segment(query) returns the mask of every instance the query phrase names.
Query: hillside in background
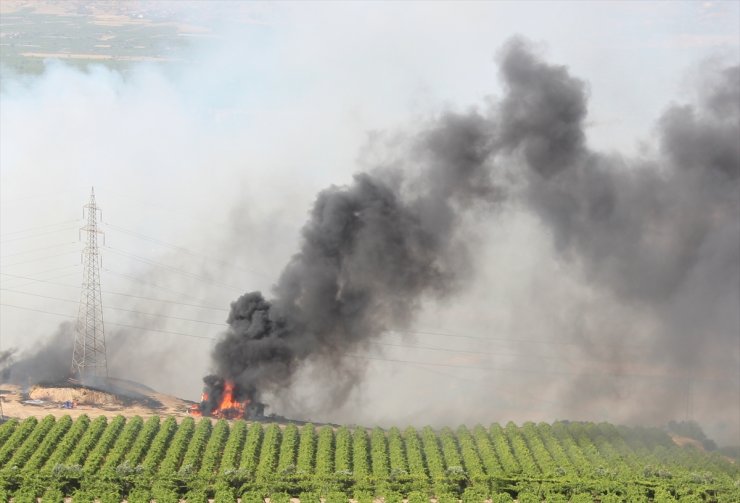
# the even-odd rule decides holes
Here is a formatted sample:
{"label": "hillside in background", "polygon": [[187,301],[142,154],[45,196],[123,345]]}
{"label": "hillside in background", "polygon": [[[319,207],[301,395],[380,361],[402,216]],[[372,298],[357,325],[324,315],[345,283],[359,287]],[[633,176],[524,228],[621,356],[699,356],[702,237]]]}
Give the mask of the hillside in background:
{"label": "hillside in background", "polygon": [[365,429],[361,427],[303,426],[220,421],[151,417],[77,418],[48,416],[42,419],[9,420],[0,427],[0,499],[5,502],[11,494],[15,501],[61,501],[62,496],[72,496],[72,501],[131,502],[174,502],[184,498],[189,502],[228,501],[258,502],[269,496],[271,502],[288,503],[291,497],[304,502],[346,503],[350,497],[362,503],[381,498],[387,503],[422,503],[434,499],[439,502],[528,501],[701,501],[724,502],[737,501],[740,467],[728,458],[690,446],[680,447],[663,430],[652,428],[630,428],[604,423],[532,423],[450,428]]}

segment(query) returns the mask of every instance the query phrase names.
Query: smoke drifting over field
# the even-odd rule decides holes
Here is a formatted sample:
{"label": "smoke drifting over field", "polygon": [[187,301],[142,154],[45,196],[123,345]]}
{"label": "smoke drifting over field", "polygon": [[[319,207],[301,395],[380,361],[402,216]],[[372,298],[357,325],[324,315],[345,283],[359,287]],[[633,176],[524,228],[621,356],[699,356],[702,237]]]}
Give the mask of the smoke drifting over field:
{"label": "smoke drifting over field", "polygon": [[[466,212],[495,208],[504,197],[534,213],[549,231],[561,257],[579,268],[594,289],[606,291],[627,305],[638,304],[655,315],[655,326],[643,352],[684,372],[672,376],[678,380],[704,374],[708,366],[737,352],[740,269],[739,131],[740,77],[738,67],[718,68],[696,104],[670,106],[659,121],[660,151],[637,160],[592,150],[586,141],[587,85],[562,66],[545,62],[525,40],[513,39],[500,52],[499,64],[506,95],[486,111],[444,115],[425,131],[414,136],[408,151],[394,162],[356,175],[353,184],[321,191],[303,231],[300,249],[284,270],[269,301],[256,291],[234,301],[228,321],[230,329],[213,352],[215,370],[257,392],[285,389],[305,359],[318,367],[331,369],[336,378],[325,393],[339,406],[362,376],[362,367],[346,355],[380,337],[386,329],[409,327],[421,302],[430,297],[450,297],[471,274],[464,222]],[[561,398],[576,408],[617,387],[612,375],[574,377]],[[631,365],[629,357],[617,350],[604,361],[604,368],[618,374]],[[660,394],[661,407],[678,409],[685,399],[674,391]],[[630,344],[605,330],[599,344]],[[493,184],[492,179],[510,181],[507,185]],[[718,410],[738,405],[717,403]]]}
{"label": "smoke drifting over field", "polygon": [[[102,281],[110,374],[186,398],[197,399],[206,373],[234,378],[269,405],[267,412],[307,420],[374,425],[443,425],[571,419],[659,425],[671,420],[696,419],[717,442],[740,443],[739,250],[737,7],[728,3],[544,2],[349,4],[262,4],[227,2],[173,19],[201,31],[185,37],[171,24],[171,39],[154,32],[151,47],[180,47],[160,61],[96,60],[80,68],[75,57],[35,64],[41,75],[0,71],[1,271],[0,369],[12,358],[16,374],[26,356],[41,352],[60,360],[59,373],[68,372],[73,330],[53,338],[61,320],[76,318],[80,289],[78,216],[93,184],[105,218]],[[74,40],[94,54],[108,53],[89,33],[128,32],[134,25],[110,27],[76,14],[62,21],[86,26]],[[170,7],[156,2],[128,7],[147,28],[158,29]],[[548,48],[509,37],[512,27]],[[578,19],[572,30],[547,19]],[[141,40],[141,56],[158,56]]]}

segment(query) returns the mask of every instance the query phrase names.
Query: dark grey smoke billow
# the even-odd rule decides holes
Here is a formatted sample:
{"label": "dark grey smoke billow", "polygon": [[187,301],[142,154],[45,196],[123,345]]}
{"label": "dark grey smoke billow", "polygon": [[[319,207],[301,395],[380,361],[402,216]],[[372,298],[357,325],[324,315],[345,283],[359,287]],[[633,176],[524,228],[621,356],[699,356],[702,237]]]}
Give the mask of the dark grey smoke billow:
{"label": "dark grey smoke billow", "polygon": [[[227,320],[231,328],[213,351],[218,375],[235,380],[250,395],[288,385],[300,363],[309,357],[322,359],[324,364],[341,367],[346,352],[360,347],[389,328],[408,326],[423,296],[442,296],[453,290],[464,275],[465,244],[457,231],[460,213],[475,201],[492,205],[500,194],[491,182],[486,164],[492,147],[487,121],[478,116],[459,116],[450,114],[418,139],[417,148],[429,151],[430,169],[410,178],[398,170],[388,168],[356,175],[351,185],[326,189],[319,194],[303,231],[301,249],[289,262],[276,285],[274,298],[268,302],[259,292],[248,293],[233,303]],[[344,379],[335,385],[336,401],[341,402],[358,377],[355,363],[345,368]]]}
{"label": "dark grey smoke billow", "polygon": [[[659,150],[637,159],[598,152],[589,147],[586,134],[587,86],[564,66],[546,63],[526,41],[514,38],[500,51],[500,76],[506,90],[502,99],[484,112],[445,115],[417,135],[394,169],[381,166],[356,176],[352,185],[330,188],[319,195],[303,231],[301,248],[284,270],[270,301],[257,292],[245,295],[232,304],[228,330],[213,352],[215,371],[254,392],[273,391],[290,385],[296,370],[307,360],[341,370],[341,379],[327,392],[340,404],[360,376],[355,361],[343,366],[344,354],[360,349],[387,329],[409,325],[424,298],[449,295],[463,284],[475,262],[465,244],[464,215],[473,208],[497,207],[502,201],[536,215],[550,234],[561,259],[575,266],[589,285],[625,305],[637,305],[651,314],[650,341],[641,340],[644,354],[665,366],[681,370],[670,377],[679,380],[703,379],[710,368],[715,375],[737,377],[740,291],[740,72],[737,66],[717,69],[715,77],[707,78],[702,97],[694,104],[669,106],[657,123]],[[587,404],[597,395],[620,394],[613,372],[600,377],[587,372],[572,379],[560,400],[575,407]],[[648,400],[667,422],[684,401],[681,388],[664,387]],[[611,348],[631,342],[606,330],[589,338]],[[622,350],[604,354],[610,369],[622,369],[630,363]],[[737,401],[714,400],[717,414],[737,414]]]}
{"label": "dark grey smoke billow", "polygon": [[[525,206],[535,212],[550,231],[562,256],[582,268],[590,284],[613,293],[620,302],[638,305],[653,313],[656,323],[642,352],[657,364],[673,368],[671,379],[681,384],[672,388],[663,386],[649,401],[652,407],[641,417],[655,419],[655,414],[663,414],[666,420],[686,403],[686,381],[716,378],[717,390],[738,379],[740,321],[740,67],[719,68],[707,79],[697,104],[668,106],[657,124],[659,147],[656,155],[636,160],[595,152],[586,145],[584,129],[587,97],[584,83],[559,66],[551,66],[536,57],[524,42],[517,40],[506,46],[501,59],[501,75],[508,92],[500,106],[500,148],[512,154],[511,162],[526,169],[520,174],[526,181],[522,196]],[[618,386],[612,377],[595,378],[591,375],[571,382],[564,400],[577,406],[587,405],[596,393],[608,392]],[[738,396],[725,401],[717,396],[704,397],[719,418],[738,413]],[[630,363],[617,352],[607,357],[616,369]],[[603,340],[599,342],[630,345],[629,339]]]}

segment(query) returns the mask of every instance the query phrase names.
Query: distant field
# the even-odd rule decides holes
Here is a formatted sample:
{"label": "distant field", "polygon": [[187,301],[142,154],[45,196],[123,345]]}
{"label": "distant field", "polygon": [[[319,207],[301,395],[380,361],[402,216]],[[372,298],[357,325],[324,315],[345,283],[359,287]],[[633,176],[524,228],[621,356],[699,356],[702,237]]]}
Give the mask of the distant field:
{"label": "distant field", "polygon": [[[140,61],[165,61],[177,59],[180,50],[186,46],[188,41],[186,36],[207,35],[206,29],[176,22],[168,18],[166,13],[139,12],[133,9],[139,3],[99,4],[94,8],[87,2],[30,3],[26,2],[4,2],[0,23],[0,60],[3,66],[19,73],[40,73],[44,67],[44,59],[59,59],[79,67],[85,67],[93,63],[121,69],[131,62]],[[108,9],[100,10],[106,4]]]}
{"label": "distant field", "polygon": [[643,501],[737,502],[740,491],[740,468],[727,458],[692,447],[678,447],[663,430],[587,423],[527,424],[453,429],[375,429],[302,426],[185,419],[178,424],[174,418],[94,418],[49,417],[12,420],[0,426],[0,501],[31,502],[42,496],[42,502],[61,502],[63,496],[71,496],[73,502],[100,500],[104,502],[175,502],[184,497],[188,502],[204,502],[213,497],[217,503],[241,501],[258,503],[268,496],[271,502],[289,503],[291,497],[315,503],[345,503],[351,498],[366,503],[382,497],[386,503],[424,503],[433,498],[441,503],[519,500],[523,502],[556,501],[590,502]]}

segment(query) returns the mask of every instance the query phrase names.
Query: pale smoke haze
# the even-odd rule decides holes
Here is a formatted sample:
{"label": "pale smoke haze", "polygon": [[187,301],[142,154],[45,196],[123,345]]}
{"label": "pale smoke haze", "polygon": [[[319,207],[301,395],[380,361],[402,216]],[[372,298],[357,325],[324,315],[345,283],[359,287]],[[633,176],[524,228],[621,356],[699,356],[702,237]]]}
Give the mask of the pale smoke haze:
{"label": "pale smoke haze", "polygon": [[[493,17],[483,5],[451,14],[438,5],[422,23],[415,7],[393,7],[392,19],[376,10],[361,16],[349,6],[333,17],[324,9],[282,8],[267,16],[267,27],[224,29],[219,36],[194,45],[185,63],[133,66],[125,75],[96,66],[84,72],[51,62],[41,77],[3,75],[0,114],[3,268],[2,303],[62,314],[54,316],[2,306],[2,354],[16,346],[15,361],[49,343],[57,355],[68,351],[53,337],[64,314],[75,318],[81,273],[76,245],[25,256],[25,250],[77,240],[77,223],[30,243],[8,233],[77,218],[92,184],[104,213],[103,291],[133,294],[136,298],[104,294],[104,305],[130,311],[105,311],[113,373],[193,400],[199,396],[202,376],[212,371],[229,374],[258,389],[273,412],[302,418],[364,424],[446,424],[565,419],[661,424],[673,419],[696,418],[719,442],[740,443],[740,314],[740,251],[737,50],[696,49],[690,58],[671,52],[669,35],[646,42],[644,61],[610,46],[585,48],[578,38],[532,22],[521,29],[531,40],[510,37],[516,8],[502,6]],[[667,18],[663,7],[647,7],[640,15]],[[24,262],[49,254],[53,262]],[[585,6],[579,15],[600,17]]]}

